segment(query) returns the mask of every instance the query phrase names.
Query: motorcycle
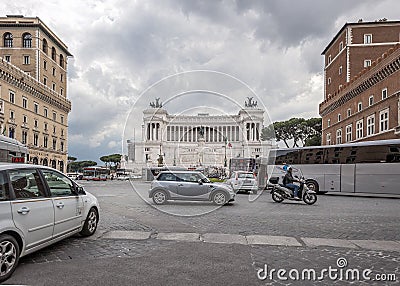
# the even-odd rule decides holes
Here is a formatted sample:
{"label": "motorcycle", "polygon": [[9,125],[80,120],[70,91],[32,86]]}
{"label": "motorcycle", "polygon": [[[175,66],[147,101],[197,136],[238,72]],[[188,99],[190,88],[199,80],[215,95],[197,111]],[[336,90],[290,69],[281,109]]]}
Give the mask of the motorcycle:
{"label": "motorcycle", "polygon": [[273,200],[279,203],[286,199],[291,200],[303,200],[306,204],[310,205],[314,204],[317,200],[317,195],[315,191],[309,189],[307,185],[304,177],[302,176],[299,178],[296,174],[295,178],[299,179],[300,187],[298,193],[299,198],[294,198],[294,190],[283,185],[284,184],[279,184],[279,177],[271,177],[268,181],[272,184],[272,188],[270,192]]}

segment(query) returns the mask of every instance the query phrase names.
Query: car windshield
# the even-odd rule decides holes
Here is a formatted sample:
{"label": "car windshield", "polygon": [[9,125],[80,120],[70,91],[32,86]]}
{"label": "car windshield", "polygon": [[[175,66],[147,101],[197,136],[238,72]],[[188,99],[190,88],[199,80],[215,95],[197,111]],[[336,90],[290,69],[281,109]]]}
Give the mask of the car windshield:
{"label": "car windshield", "polygon": [[255,176],[251,173],[239,173],[238,176],[238,178],[251,179],[255,178],[253,177]]}

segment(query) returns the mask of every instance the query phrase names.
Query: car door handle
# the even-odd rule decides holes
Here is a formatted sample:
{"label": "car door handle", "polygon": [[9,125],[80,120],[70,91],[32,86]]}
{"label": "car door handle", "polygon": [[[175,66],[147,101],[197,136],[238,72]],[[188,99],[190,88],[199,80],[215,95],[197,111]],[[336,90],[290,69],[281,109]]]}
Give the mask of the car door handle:
{"label": "car door handle", "polygon": [[56,208],[57,207],[61,209],[64,207],[64,203],[63,202],[59,202],[56,204]]}
{"label": "car door handle", "polygon": [[176,186],[183,186],[183,184],[179,184]]}
{"label": "car door handle", "polygon": [[23,207],[18,210],[16,211],[19,213],[24,215],[28,213],[30,210],[28,207]]}

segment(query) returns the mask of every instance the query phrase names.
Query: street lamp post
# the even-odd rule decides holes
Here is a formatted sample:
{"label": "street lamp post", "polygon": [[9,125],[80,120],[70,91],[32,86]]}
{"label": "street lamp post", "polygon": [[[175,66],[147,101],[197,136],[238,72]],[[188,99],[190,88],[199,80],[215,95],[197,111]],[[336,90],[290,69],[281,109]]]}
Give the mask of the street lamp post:
{"label": "street lamp post", "polygon": [[227,137],[224,137],[224,143],[225,141],[224,150],[224,167],[227,167],[227,153],[226,155],[227,149],[226,151],[227,145],[226,147],[227,143]]}

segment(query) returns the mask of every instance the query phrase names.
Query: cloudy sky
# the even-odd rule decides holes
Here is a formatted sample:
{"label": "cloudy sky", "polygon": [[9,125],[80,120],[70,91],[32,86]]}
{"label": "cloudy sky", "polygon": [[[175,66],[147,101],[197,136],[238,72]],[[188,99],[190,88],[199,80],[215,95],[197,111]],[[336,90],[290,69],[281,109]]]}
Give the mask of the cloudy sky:
{"label": "cloudy sky", "polygon": [[[164,78],[194,70],[215,71],[214,75],[226,74],[223,84],[230,87],[239,82],[251,89],[266,108],[270,119],[274,121],[285,120],[295,116],[308,118],[318,116],[318,104],[323,100],[323,58],[320,54],[332,38],[346,22],[356,22],[361,18],[365,21],[373,21],[378,19],[399,20],[400,3],[396,0],[313,0],[260,0],[196,1],[174,0],[152,1],[114,0],[52,0],[44,1],[24,0],[0,1],[4,15],[13,14],[40,17],[63,41],[75,57],[68,60],[68,97],[72,102],[72,110],[69,116],[69,154],[81,160],[88,159],[98,161],[99,156],[122,152],[122,142],[130,137],[141,138],[140,131],[123,132],[134,121],[139,126],[142,119],[141,109],[157,97],[166,102],[165,94],[172,95],[161,85],[149,92],[149,88]],[[197,94],[185,99],[193,105],[184,108],[197,111],[195,106],[207,107],[213,100]],[[168,107],[170,113],[181,113],[177,107],[184,105],[184,98],[174,100]],[[240,110],[233,106],[217,104],[224,113],[235,114]],[[235,100],[243,105],[247,94],[236,94]],[[212,89],[221,83],[217,76]],[[208,82],[208,77],[201,77],[200,82]],[[229,98],[229,91],[222,88]]]}

